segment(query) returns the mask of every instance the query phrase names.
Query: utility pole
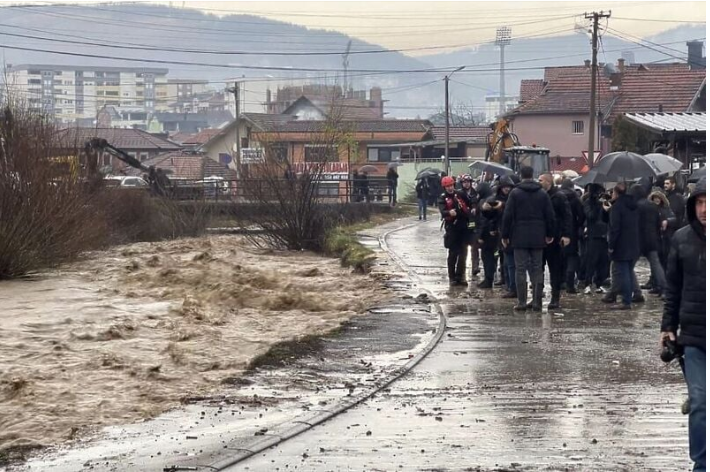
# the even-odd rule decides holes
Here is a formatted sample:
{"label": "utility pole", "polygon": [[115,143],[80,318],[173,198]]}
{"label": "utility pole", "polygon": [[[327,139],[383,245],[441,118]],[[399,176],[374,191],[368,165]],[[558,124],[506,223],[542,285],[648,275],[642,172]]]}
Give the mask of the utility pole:
{"label": "utility pole", "polygon": [[585,13],[585,19],[593,19],[592,36],[592,53],[591,76],[590,106],[589,121],[588,161],[588,167],[591,169],[594,165],[594,159],[596,135],[596,102],[597,80],[597,64],[598,42],[598,30],[600,18],[610,18],[611,12],[606,13],[602,12]]}
{"label": "utility pole", "polygon": [[505,25],[504,27],[498,28],[496,34],[496,43],[500,48],[500,77],[499,88],[500,92],[499,103],[499,114],[501,118],[505,113],[505,59],[504,50],[505,46],[509,45],[511,41],[511,28]]}
{"label": "utility pole", "polygon": [[450,76],[459,71],[465,68],[465,66],[461,66],[449,74],[444,77],[445,85],[445,148],[444,171],[446,172],[446,176],[450,174],[449,145],[450,135],[450,121],[449,98],[449,82]]}
{"label": "utility pole", "polygon": [[236,81],[235,80],[233,88],[228,89],[228,91],[234,93],[236,110],[235,116],[236,130],[236,158],[234,159],[237,176],[238,179],[240,177],[241,159],[241,148],[240,125],[240,82]]}

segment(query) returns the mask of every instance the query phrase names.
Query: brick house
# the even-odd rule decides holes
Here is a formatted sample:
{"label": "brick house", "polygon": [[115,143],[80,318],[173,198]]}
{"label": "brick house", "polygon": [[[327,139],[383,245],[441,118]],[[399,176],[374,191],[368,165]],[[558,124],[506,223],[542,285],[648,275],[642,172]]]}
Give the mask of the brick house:
{"label": "brick house", "polygon": [[[522,144],[530,145],[534,143],[550,149],[554,170],[572,169],[577,171],[584,170],[585,161],[581,159],[588,146],[591,67],[588,60],[583,66],[547,67],[542,81],[527,80],[521,82],[521,105],[510,113],[511,129],[518,137]],[[602,63],[598,70],[597,117],[597,148],[603,155],[611,151],[613,124],[617,117],[626,113],[672,112],[677,113],[705,111],[705,69],[692,63],[654,64],[626,64],[622,58],[616,65]]]}

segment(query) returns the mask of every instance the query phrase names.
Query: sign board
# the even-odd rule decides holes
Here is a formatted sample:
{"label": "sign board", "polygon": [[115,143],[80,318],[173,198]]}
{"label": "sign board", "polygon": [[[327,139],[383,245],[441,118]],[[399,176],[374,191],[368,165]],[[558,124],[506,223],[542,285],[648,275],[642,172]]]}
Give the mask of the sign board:
{"label": "sign board", "polygon": [[263,153],[261,149],[252,149],[249,148],[245,149],[241,149],[241,164],[264,163],[264,158]]}
{"label": "sign board", "polygon": [[[601,156],[601,151],[594,151],[593,162],[595,164],[598,162]],[[590,161],[588,158],[588,151],[582,151],[582,156],[587,163],[588,165]]]}

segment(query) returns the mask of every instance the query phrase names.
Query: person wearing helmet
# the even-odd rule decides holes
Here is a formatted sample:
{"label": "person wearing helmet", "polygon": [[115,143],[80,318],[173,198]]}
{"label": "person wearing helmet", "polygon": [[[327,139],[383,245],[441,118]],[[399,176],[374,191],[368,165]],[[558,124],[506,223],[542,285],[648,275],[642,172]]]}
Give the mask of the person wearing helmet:
{"label": "person wearing helmet", "polygon": [[463,195],[455,190],[455,181],[453,177],[446,176],[441,179],[441,184],[444,189],[438,200],[438,205],[444,224],[445,231],[444,240],[444,246],[448,250],[447,263],[449,282],[451,286],[468,286],[465,279],[466,259],[465,251],[470,211]]}
{"label": "person wearing helmet", "polygon": [[472,276],[472,280],[480,271],[479,267],[478,238],[478,227],[479,223],[478,212],[478,201],[479,199],[477,191],[473,187],[473,177],[469,174],[463,174],[461,178],[462,189],[460,193],[465,200],[469,210],[468,228],[466,242],[464,248],[464,255],[467,259],[468,247],[471,246]]}

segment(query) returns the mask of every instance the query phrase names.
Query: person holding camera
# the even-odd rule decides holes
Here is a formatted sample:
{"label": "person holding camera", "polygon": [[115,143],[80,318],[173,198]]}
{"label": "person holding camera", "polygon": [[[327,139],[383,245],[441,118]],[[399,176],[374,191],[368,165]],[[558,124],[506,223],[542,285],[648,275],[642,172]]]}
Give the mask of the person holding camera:
{"label": "person holding camera", "polygon": [[444,246],[448,250],[447,263],[449,281],[451,286],[467,286],[468,284],[465,279],[467,238],[468,234],[468,224],[470,212],[465,198],[455,190],[455,179],[449,176],[442,177],[441,184],[444,190],[438,200],[439,211],[444,222],[445,233],[444,238]]}
{"label": "person holding camera", "polygon": [[705,344],[706,322],[706,266],[705,247],[706,217],[706,201],[705,178],[699,181],[686,203],[687,217],[689,224],[676,232],[671,241],[666,274],[666,297],[661,327],[661,347],[671,351],[675,342],[683,351],[684,363],[685,367],[684,372],[690,399],[689,428],[689,447],[690,457],[694,464],[694,471],[705,471],[706,432],[705,427]]}

